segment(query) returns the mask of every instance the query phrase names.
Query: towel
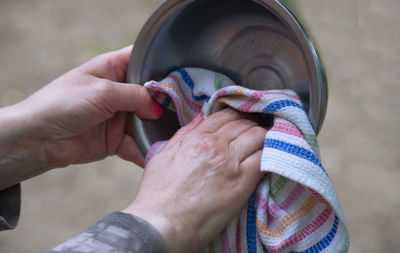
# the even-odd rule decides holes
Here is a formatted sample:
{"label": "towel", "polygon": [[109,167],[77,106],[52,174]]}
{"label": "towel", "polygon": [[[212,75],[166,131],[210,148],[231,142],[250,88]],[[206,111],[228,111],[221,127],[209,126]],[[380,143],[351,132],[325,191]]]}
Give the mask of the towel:
{"label": "towel", "polygon": [[[243,112],[274,114],[273,127],[266,133],[260,165],[260,169],[265,175],[241,212],[203,251],[211,253],[220,252],[224,253],[295,252],[348,252],[349,238],[344,215],[332,183],[326,171],[322,165],[316,135],[299,98],[295,92],[288,90],[255,91],[237,85],[226,76],[212,71],[196,68],[184,68],[173,72],[160,82],[154,81],[147,82],[145,85],[154,99],[162,106],[176,112],[181,126],[187,125],[196,114],[203,112],[205,117],[228,106]],[[146,158],[148,162],[166,143],[158,142],[151,147]]]}

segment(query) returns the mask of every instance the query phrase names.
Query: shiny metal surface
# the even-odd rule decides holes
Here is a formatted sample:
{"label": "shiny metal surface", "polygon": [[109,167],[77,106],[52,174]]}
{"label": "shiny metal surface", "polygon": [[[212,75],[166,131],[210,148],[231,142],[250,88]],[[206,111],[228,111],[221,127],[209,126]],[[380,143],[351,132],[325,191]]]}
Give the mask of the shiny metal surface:
{"label": "shiny metal surface", "polygon": [[[136,41],[129,64],[127,75],[127,82],[142,84],[150,80],[160,80],[173,70],[183,67],[202,67],[226,74],[237,83],[252,89],[262,90],[288,88],[296,91],[299,95],[315,129],[318,133],[324,119],[327,101],[327,86],[325,74],[322,63],[311,42],[296,18],[277,0],[167,0],[153,14],[143,28]],[[136,140],[142,152],[146,153],[149,147],[156,141],[170,138],[179,127],[175,114],[165,110],[161,119],[154,121],[143,121],[135,117],[131,118]]]}

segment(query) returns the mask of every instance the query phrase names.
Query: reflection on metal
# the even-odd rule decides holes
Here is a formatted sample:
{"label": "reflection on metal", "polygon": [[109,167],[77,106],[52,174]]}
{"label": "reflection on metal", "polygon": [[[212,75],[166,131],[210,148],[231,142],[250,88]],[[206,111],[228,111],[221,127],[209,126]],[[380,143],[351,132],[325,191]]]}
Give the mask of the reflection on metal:
{"label": "reflection on metal", "polygon": [[[287,88],[296,91],[299,95],[314,127],[318,133],[324,119],[327,101],[327,86],[324,69],[312,43],[294,16],[278,0],[168,0],[163,3],[153,14],[144,26],[137,39],[129,64],[126,81],[134,83],[143,83],[150,80],[160,80],[170,72],[181,67],[202,67],[226,74],[237,83],[252,89],[262,90]],[[164,113],[161,119],[154,121],[143,121],[137,118],[132,118],[132,124],[137,142],[144,154],[155,141],[170,138],[179,126],[176,118],[173,113]]]}

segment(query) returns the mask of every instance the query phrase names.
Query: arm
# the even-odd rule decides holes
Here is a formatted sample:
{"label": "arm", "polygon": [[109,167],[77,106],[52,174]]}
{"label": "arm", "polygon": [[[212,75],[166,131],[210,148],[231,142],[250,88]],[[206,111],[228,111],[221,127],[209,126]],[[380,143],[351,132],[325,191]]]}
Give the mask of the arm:
{"label": "arm", "polygon": [[32,121],[32,115],[23,111],[23,108],[19,108],[19,105],[16,105],[0,109],[0,120],[2,127],[0,127],[0,138],[1,142],[0,149],[0,190],[10,187],[24,180],[35,176],[42,173],[48,169],[44,146],[46,140],[42,140],[38,132],[40,132],[40,127],[31,123]]}
{"label": "arm", "polygon": [[135,143],[133,138],[126,129],[127,113],[132,112],[145,119],[154,119],[159,117],[162,111],[158,104],[153,101],[145,88],[139,85],[123,83],[128,61],[132,47],[129,47],[98,56],[81,66],[65,74],[41,89],[25,100],[15,105],[0,109],[0,230],[15,228],[18,220],[20,208],[20,187],[18,183],[54,168],[64,167],[72,164],[89,162],[99,160],[111,155],[117,155],[124,159],[143,166],[144,160]]}

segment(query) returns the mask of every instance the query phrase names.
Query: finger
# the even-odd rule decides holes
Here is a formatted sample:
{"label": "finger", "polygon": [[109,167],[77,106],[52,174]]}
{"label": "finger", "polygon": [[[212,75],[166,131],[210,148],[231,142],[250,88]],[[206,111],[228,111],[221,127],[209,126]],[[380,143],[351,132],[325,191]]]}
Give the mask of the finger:
{"label": "finger", "polygon": [[211,132],[211,133],[215,132],[223,126],[229,122],[236,120],[237,120],[243,117],[240,112],[230,108],[229,108],[222,110],[213,114],[206,119],[202,123],[199,127],[199,131],[207,132]]}
{"label": "finger", "polygon": [[163,149],[168,149],[173,146],[178,142],[185,136],[189,133],[193,131],[195,129],[204,121],[204,117],[203,113],[201,113],[194,117],[190,123],[183,127],[178,130],[174,135],[168,142]]}
{"label": "finger", "polygon": [[134,138],[133,137],[129,135],[125,135],[122,140],[118,148],[116,153],[119,157],[123,159],[134,163],[139,166],[143,168],[144,166],[145,160],[136,143]]}
{"label": "finger", "polygon": [[107,155],[114,155],[116,152],[125,134],[125,128],[128,114],[124,112],[119,112],[115,114],[115,116],[107,121],[106,130],[106,143],[105,143],[107,151]]}
{"label": "finger", "polygon": [[263,177],[264,173],[261,172],[260,167],[261,160],[262,150],[259,150],[249,156],[244,160],[240,163],[240,170],[242,173],[242,177],[239,184],[240,186],[239,188],[241,192],[241,195],[247,195],[244,193],[248,193],[248,197],[254,190],[258,183],[261,179]]}
{"label": "finger", "polygon": [[264,128],[258,126],[254,126],[249,129],[234,140],[230,145],[230,147],[235,153],[238,160],[241,161],[245,160],[247,157],[254,153],[258,150],[261,150],[263,147],[266,131]]}
{"label": "finger", "polygon": [[122,111],[133,112],[141,118],[148,119],[155,119],[160,117],[162,113],[162,109],[160,105],[152,99],[147,89],[143,86],[134,84],[119,83],[105,80],[107,87],[104,91],[104,95],[106,102],[113,112]]}
{"label": "finger", "polygon": [[228,139],[228,141],[231,141],[235,139],[243,133],[252,127],[257,126],[257,123],[253,121],[245,119],[238,119],[240,120],[236,120],[229,122],[220,128],[216,133],[217,135],[222,137]]}
{"label": "finger", "polygon": [[102,54],[95,57],[83,65],[82,64],[82,69],[86,72],[100,78],[108,79],[117,82],[125,82],[126,71],[133,46],[132,45],[118,50]]}

